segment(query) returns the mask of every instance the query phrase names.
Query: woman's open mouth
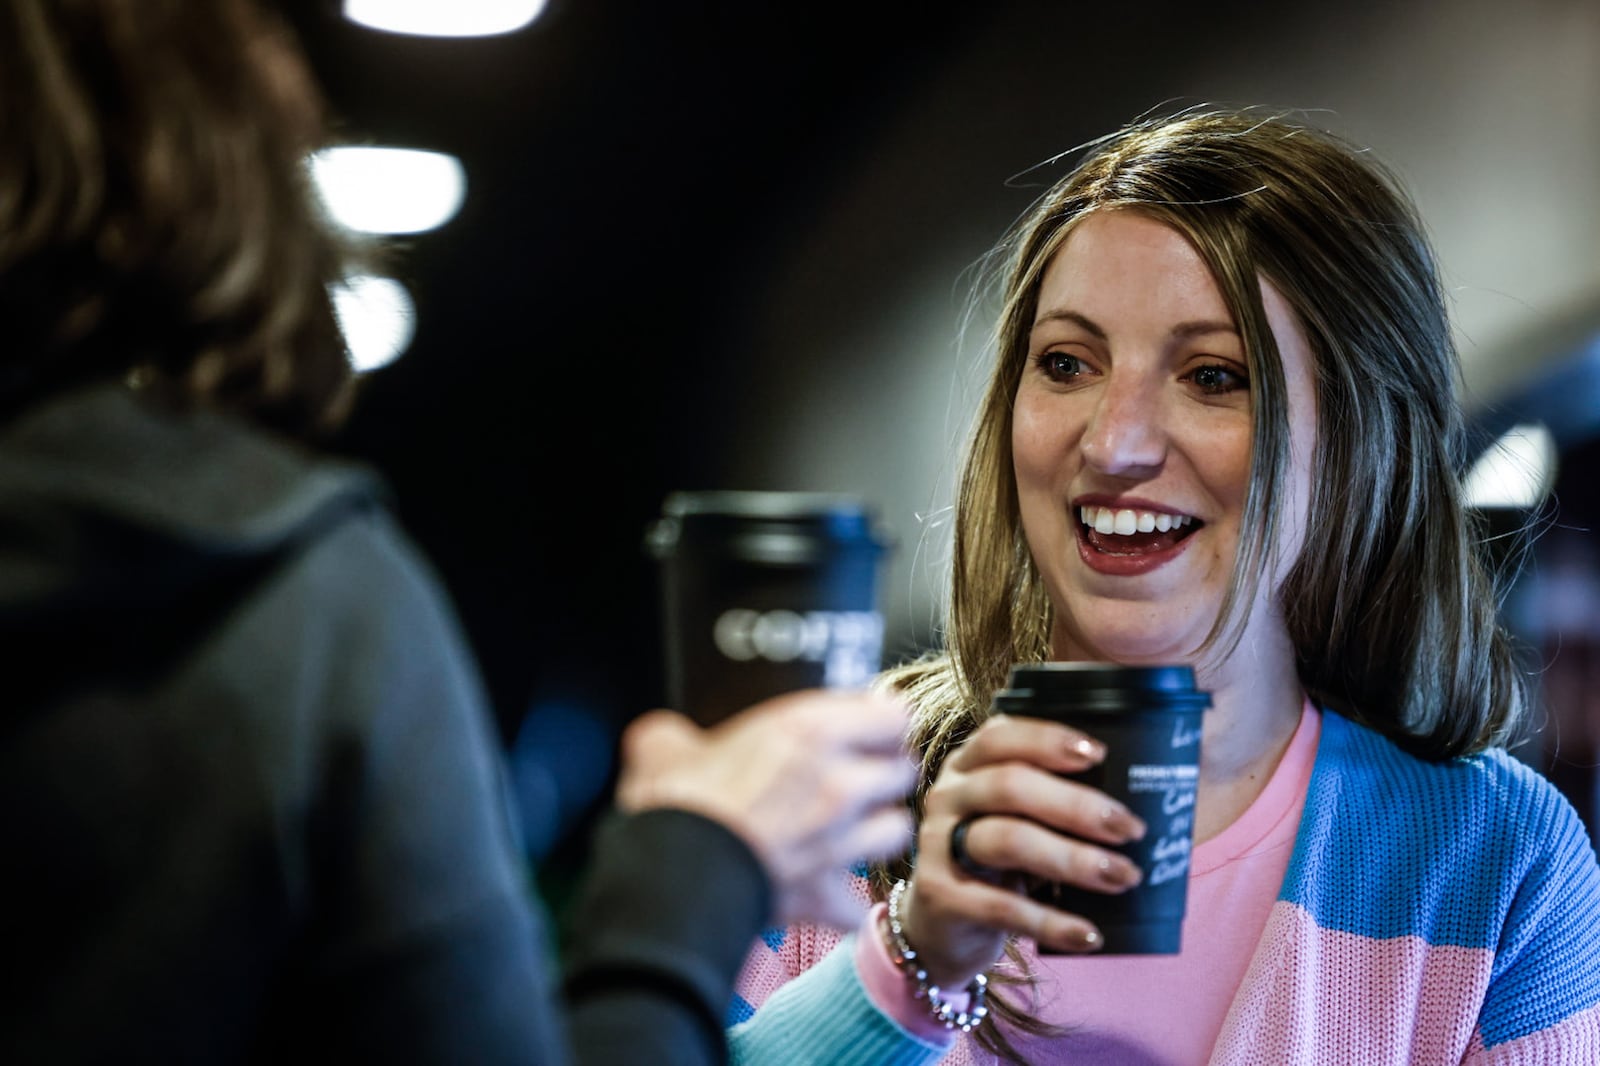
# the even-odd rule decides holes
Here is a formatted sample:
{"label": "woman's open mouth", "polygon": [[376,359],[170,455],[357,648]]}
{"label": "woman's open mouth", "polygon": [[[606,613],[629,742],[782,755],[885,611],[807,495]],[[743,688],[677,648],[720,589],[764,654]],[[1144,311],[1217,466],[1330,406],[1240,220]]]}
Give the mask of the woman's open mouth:
{"label": "woman's open mouth", "polygon": [[1123,509],[1090,505],[1078,507],[1078,525],[1080,553],[1088,565],[1101,572],[1123,576],[1147,572],[1174,558],[1183,548],[1187,539],[1204,526],[1203,522],[1189,515],[1141,509]]}

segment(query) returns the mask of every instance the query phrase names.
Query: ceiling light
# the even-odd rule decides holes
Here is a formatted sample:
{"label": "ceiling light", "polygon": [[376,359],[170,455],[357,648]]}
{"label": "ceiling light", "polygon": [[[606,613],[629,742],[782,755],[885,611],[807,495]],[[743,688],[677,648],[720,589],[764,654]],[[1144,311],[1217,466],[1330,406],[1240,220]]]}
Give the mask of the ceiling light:
{"label": "ceiling light", "polygon": [[369,372],[392,362],[408,347],[415,333],[415,308],[409,293],[404,286],[394,279],[369,275],[352,275],[330,289],[336,315],[347,346],[352,367],[359,373]]}
{"label": "ceiling light", "polygon": [[433,229],[450,220],[458,212],[465,195],[465,173],[458,159],[445,153],[400,148],[347,146],[325,149],[311,156],[312,175],[330,214],[342,225],[361,232],[387,234],[410,234]]}
{"label": "ceiling light", "polygon": [[546,0],[345,0],[343,10],[346,18],[361,25],[397,33],[446,37],[486,36],[507,33],[523,28],[535,19],[546,5]]}
{"label": "ceiling light", "polygon": [[1477,508],[1534,508],[1543,501],[1553,484],[1557,460],[1557,450],[1552,436],[1544,424],[1532,423],[1515,425],[1480,455],[1466,476],[1463,488],[1466,505]]}

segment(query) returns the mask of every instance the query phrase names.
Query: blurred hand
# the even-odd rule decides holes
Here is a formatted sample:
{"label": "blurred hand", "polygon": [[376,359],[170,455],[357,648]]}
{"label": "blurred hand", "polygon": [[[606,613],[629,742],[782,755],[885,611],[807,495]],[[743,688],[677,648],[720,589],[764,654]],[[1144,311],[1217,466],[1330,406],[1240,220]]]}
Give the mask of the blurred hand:
{"label": "blurred hand", "polygon": [[[902,904],[902,929],[931,975],[941,986],[960,988],[999,957],[1007,934],[1026,936],[1061,951],[1084,952],[1099,947],[1098,931],[1085,919],[1032,900],[1021,891],[1030,877],[1068,883],[1093,891],[1117,893],[1132,887],[1141,878],[1137,867],[1124,856],[1097,844],[1119,844],[1143,836],[1144,824],[1116,800],[1088,786],[1057,776],[1090,768],[1105,757],[1100,743],[1064,725],[1037,719],[996,715],[988,720],[948,757],[926,796],[918,841],[915,873]],[[951,833],[962,820],[970,820],[964,846],[970,861],[991,872],[972,873],[955,863],[950,848]]]}
{"label": "blurred hand", "polygon": [[665,807],[689,810],[723,824],[749,844],[773,880],[778,923],[812,922],[852,929],[861,919],[861,904],[851,897],[841,871],[859,861],[871,861],[901,854],[910,844],[910,818],[906,800],[916,780],[916,766],[903,745],[910,711],[899,699],[868,692],[808,690],[768,699],[706,730],[675,711],[656,710],[639,717],[623,732],[617,805],[626,812]]}

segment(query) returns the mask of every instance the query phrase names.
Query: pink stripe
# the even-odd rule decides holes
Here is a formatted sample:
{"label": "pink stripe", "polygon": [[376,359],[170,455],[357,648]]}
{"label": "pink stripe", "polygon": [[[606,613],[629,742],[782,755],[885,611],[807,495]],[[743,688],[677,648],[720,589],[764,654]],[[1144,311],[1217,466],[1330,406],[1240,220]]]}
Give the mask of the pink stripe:
{"label": "pink stripe", "polygon": [[[752,1006],[759,1008],[774,991],[818,962],[843,939],[844,931],[812,925],[791,925],[785,931],[785,938],[778,951],[774,952],[762,939],[755,940],[735,983],[735,992]],[[864,912],[872,906],[869,881],[850,871],[841,871],[840,875],[849,894],[860,903]]]}
{"label": "pink stripe", "polygon": [[1475,1032],[1469,1048],[1468,1062],[1473,1066],[1556,1066],[1568,1063],[1600,1063],[1600,1004],[1567,1018],[1557,1026],[1485,1049],[1480,1034]]}
{"label": "pink stripe", "polygon": [[757,940],[748,955],[735,982],[735,992],[753,1007],[760,1007],[773,993],[791,978],[778,956],[763,941]]}
{"label": "pink stripe", "polygon": [[844,934],[838,930],[808,925],[793,925],[785,930],[785,939],[776,953],[762,939],[755,940],[735,982],[735,992],[754,1007],[759,1007],[777,989],[815,964],[842,940]]}
{"label": "pink stripe", "polygon": [[1494,955],[1487,950],[1431,946],[1417,936],[1381,940],[1320,928],[1301,907],[1280,901],[1273,905],[1261,942],[1225,1022],[1212,1059],[1213,1066],[1274,1062],[1335,1066],[1346,1064],[1413,1066],[1460,1063],[1472,1040],[1476,1017],[1489,982]]}

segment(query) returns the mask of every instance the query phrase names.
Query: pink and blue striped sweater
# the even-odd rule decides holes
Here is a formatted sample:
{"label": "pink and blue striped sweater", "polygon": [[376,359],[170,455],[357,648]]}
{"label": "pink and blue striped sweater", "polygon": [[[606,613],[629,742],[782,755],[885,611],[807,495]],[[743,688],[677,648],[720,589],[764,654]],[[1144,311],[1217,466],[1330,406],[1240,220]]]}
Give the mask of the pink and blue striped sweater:
{"label": "pink and blue striped sweater", "polygon": [[[1542,1066],[1546,1064],[1600,1064],[1600,872],[1585,829],[1571,807],[1538,773],[1501,751],[1439,764],[1418,760],[1377,733],[1326,712],[1305,806],[1283,885],[1210,1057],[1213,1066],[1255,1064]],[[742,1066],[815,1063],[909,1066],[940,1061],[948,1049],[908,1034],[871,1004],[856,973],[850,949],[830,951],[839,938],[807,928],[769,931],[749,968],[760,971],[763,950],[773,957],[765,969],[800,973],[757,1008],[736,998],[729,1022],[733,1061]],[[1057,1061],[1072,1062],[1069,1038]]]}

